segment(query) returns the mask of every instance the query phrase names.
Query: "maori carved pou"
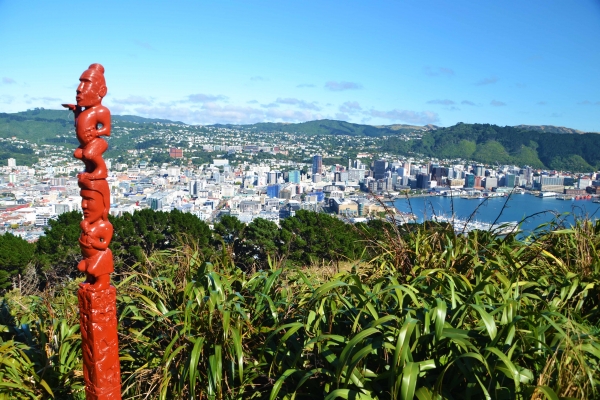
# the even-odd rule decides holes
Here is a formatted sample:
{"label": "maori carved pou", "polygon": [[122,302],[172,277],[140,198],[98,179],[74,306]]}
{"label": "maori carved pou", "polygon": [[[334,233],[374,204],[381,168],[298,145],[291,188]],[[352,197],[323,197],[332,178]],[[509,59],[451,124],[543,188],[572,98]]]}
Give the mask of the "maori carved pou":
{"label": "maori carved pou", "polygon": [[116,309],[116,289],[110,285],[110,275],[114,268],[113,257],[109,246],[114,229],[108,219],[110,204],[110,190],[106,180],[108,173],[102,154],[107,150],[108,144],[101,136],[110,136],[111,123],[109,110],[100,103],[107,92],[103,67],[99,64],[93,64],[81,75],[76,98],[77,104],[62,104],[74,112],[76,135],[80,145],[74,152],[74,157],[83,161],[86,169],[78,175],[84,218],[80,225],[81,231],[79,242],[83,258],[77,266],[78,270],[86,274],[86,281],[80,285],[78,293],[79,302],[86,398],[96,400],[121,399]]}

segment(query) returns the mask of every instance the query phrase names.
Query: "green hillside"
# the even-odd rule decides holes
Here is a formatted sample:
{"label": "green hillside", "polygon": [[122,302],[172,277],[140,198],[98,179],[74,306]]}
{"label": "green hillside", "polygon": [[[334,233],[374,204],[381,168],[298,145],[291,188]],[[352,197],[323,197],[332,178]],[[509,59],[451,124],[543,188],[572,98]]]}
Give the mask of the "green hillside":
{"label": "green hillside", "polygon": [[600,135],[593,133],[580,134],[576,135],[535,131],[528,131],[515,127],[503,127],[487,124],[468,124],[460,123],[454,126],[425,133],[420,141],[415,141],[412,146],[413,151],[429,156],[434,156],[440,158],[456,158],[471,159],[485,163],[511,163],[519,165],[529,165],[535,167],[575,171],[587,171],[600,168]]}
{"label": "green hillside", "polygon": [[[503,127],[487,124],[459,124],[445,128],[430,126],[422,127],[407,125],[374,126],[331,120],[320,120],[301,123],[259,123],[251,125],[213,125],[257,133],[275,134],[281,132],[320,137],[350,136],[355,137],[369,137],[375,149],[391,154],[402,155],[415,153],[430,157],[470,160],[490,164],[499,163],[504,164],[529,165],[533,167],[573,171],[589,171],[600,168],[600,135],[595,133],[583,133],[567,128],[544,126],[529,126]],[[0,113],[0,138],[16,137],[27,140],[31,143],[44,144],[77,143],[74,137],[71,112],[64,110],[35,109],[12,114]],[[142,142],[157,129],[171,129],[163,126],[159,128],[156,123],[184,124],[162,119],[151,119],[135,116],[122,116],[114,115],[113,125],[123,128],[131,128],[126,135],[114,135],[110,139],[110,156],[115,157],[129,149],[149,147]],[[21,161],[31,160],[32,149],[4,145],[0,151],[0,158],[14,157]],[[200,133],[205,130],[202,126],[188,125],[186,129],[191,129]]]}
{"label": "green hillside", "polygon": [[[311,121],[300,123],[259,123],[251,125],[243,125],[239,127],[255,129],[259,131],[270,132],[279,132],[298,133],[313,136],[343,135],[377,137],[393,135],[410,132],[421,128],[416,126],[406,125],[377,126],[357,124],[341,121],[324,119],[324,120]],[[225,125],[223,126],[236,127],[233,125]]]}

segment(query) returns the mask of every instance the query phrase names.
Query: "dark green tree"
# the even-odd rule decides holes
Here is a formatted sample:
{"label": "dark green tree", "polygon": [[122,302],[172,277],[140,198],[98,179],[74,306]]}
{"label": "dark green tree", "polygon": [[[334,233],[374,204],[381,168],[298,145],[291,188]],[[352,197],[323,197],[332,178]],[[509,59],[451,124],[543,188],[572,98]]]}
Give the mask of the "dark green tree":
{"label": "dark green tree", "polygon": [[227,244],[232,244],[236,242],[240,237],[244,229],[245,225],[240,221],[236,217],[228,215],[222,215],[219,220],[214,226],[214,232]]}
{"label": "dark green tree", "polygon": [[275,223],[262,218],[256,218],[249,224],[245,228],[243,232],[243,239],[238,239],[234,245],[234,250],[237,260],[241,264],[247,269],[253,266],[260,268],[266,268],[268,265],[268,258],[274,259],[278,252],[278,245],[280,244],[279,233],[279,228]]}
{"label": "dark green tree", "polygon": [[36,263],[42,276],[51,281],[69,276],[74,277],[77,273],[76,265],[81,259],[80,248],[78,242],[80,234],[80,223],[82,220],[82,215],[78,210],[61,214],[56,220],[50,220],[43,236],[38,240],[35,252]]}
{"label": "dark green tree", "polygon": [[6,233],[0,236],[0,290],[5,290],[11,286],[11,278],[21,273],[23,269],[28,263],[32,261],[34,253],[35,245],[29,243],[23,239],[10,233]]}
{"label": "dark green tree", "polygon": [[335,217],[325,214],[303,210],[299,210],[294,217],[288,218],[281,222],[281,234],[280,249],[286,252],[289,260],[298,265],[305,266],[315,262],[326,261],[338,261],[358,258],[364,249],[364,245],[358,232],[354,227]]}

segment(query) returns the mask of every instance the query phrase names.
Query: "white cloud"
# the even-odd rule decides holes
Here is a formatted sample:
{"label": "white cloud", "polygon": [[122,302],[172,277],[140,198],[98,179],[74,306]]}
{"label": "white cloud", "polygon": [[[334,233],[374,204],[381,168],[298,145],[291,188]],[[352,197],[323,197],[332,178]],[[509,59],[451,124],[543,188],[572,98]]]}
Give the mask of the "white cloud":
{"label": "white cloud", "polygon": [[197,94],[192,94],[187,97],[187,101],[195,103],[199,103],[212,102],[222,100],[227,100],[227,97],[223,95],[211,95],[199,93]]}
{"label": "white cloud", "polygon": [[493,77],[490,77],[482,79],[475,83],[476,85],[480,86],[484,85],[495,84],[499,79],[495,76],[491,76]]}
{"label": "white cloud", "polygon": [[468,100],[464,100],[460,103],[463,105],[467,105],[474,106],[477,105],[473,102]]}
{"label": "white cloud", "polygon": [[61,102],[61,99],[52,97],[31,97],[27,95],[25,95],[27,105],[28,104],[51,103],[56,103],[57,106],[59,106]]}
{"label": "white cloud", "polygon": [[425,66],[423,69],[424,73],[429,76],[437,76],[441,75],[450,76],[454,76],[455,74],[453,70],[449,68],[445,67],[437,67],[433,68],[429,66]]}
{"label": "white cloud", "polygon": [[302,83],[304,84],[300,84],[295,87],[299,88],[313,88],[317,86],[313,84]]}
{"label": "white cloud", "polygon": [[393,109],[395,110],[386,111],[370,110],[369,115],[376,118],[380,118],[387,119],[395,121],[401,121],[410,123],[423,124],[427,124],[434,123],[439,121],[439,117],[437,113],[430,111],[424,111],[420,112],[408,110],[403,110]]}
{"label": "white cloud", "polygon": [[10,95],[0,95],[0,103],[5,104],[10,104],[14,101],[15,97]]}
{"label": "white cloud", "polygon": [[138,46],[143,48],[147,50],[154,50],[153,46],[151,45],[147,42],[141,41],[139,40],[135,40],[134,43]]}
{"label": "white cloud", "polygon": [[152,100],[145,97],[141,96],[130,95],[130,96],[124,99],[113,99],[113,102],[120,104],[133,105],[150,105],[152,104]]}
{"label": "white cloud", "polygon": [[272,122],[301,122],[323,118],[320,114],[314,113],[308,110],[297,110],[274,108],[276,109],[266,109],[247,106],[242,106],[227,104],[219,104],[215,102],[202,103],[198,108],[192,108],[181,106],[166,105],[157,107],[139,107],[134,110],[141,115],[154,118],[161,118],[189,123],[206,124],[226,123],[237,124],[248,124],[271,121]]}
{"label": "white cloud", "polygon": [[492,100],[490,103],[490,105],[497,107],[504,106],[508,105],[504,102],[495,100]]}
{"label": "white cloud", "polygon": [[455,103],[454,101],[447,99],[437,99],[433,100],[427,101],[428,104],[432,104],[447,105],[454,105]]}
{"label": "white cloud", "polygon": [[318,113],[314,113],[310,111],[306,110],[293,110],[271,109],[266,112],[265,117],[269,120],[280,120],[286,122],[302,122],[321,119],[324,118]]}
{"label": "white cloud", "polygon": [[14,84],[17,82],[13,79],[8,77],[3,77],[2,79],[2,83],[5,84]]}
{"label": "white cloud", "polygon": [[322,109],[314,101],[312,102],[306,102],[306,101],[294,98],[277,98],[275,102],[279,104],[295,105],[296,106],[300,108],[305,109],[317,111],[319,111]]}
{"label": "white cloud", "polygon": [[112,105],[108,105],[109,111],[110,109],[111,114],[116,115],[122,115],[126,112],[127,108],[126,106],[115,104],[110,104]]}
{"label": "white cloud", "polygon": [[356,113],[362,111],[362,108],[358,102],[354,101],[348,101],[344,103],[339,107],[339,111],[343,113],[350,114]]}
{"label": "white cloud", "polygon": [[330,81],[326,82],[324,87],[329,90],[334,91],[338,91],[353,90],[362,89],[362,85],[358,83],[353,82],[339,81]]}

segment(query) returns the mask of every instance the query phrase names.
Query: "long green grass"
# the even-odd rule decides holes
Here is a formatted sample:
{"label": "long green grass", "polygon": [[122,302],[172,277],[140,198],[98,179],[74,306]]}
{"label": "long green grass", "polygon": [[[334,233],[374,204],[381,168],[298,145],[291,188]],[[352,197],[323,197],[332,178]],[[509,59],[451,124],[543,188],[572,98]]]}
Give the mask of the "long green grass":
{"label": "long green grass", "polygon": [[[473,232],[466,238],[441,225],[418,225],[390,230],[368,244],[377,250],[375,258],[353,262],[348,271],[327,274],[311,268],[283,268],[273,261],[268,269],[247,274],[235,266],[226,252],[205,260],[200,250],[190,247],[150,254],[146,260],[117,278],[123,397],[127,399],[465,399],[591,399],[600,397],[600,286],[600,225],[580,220],[574,227],[539,233],[518,241],[514,236],[499,238],[487,232]],[[75,292],[77,281],[57,290],[26,297],[15,291],[5,295],[0,314],[0,398],[40,398],[83,399],[82,371]]]}

